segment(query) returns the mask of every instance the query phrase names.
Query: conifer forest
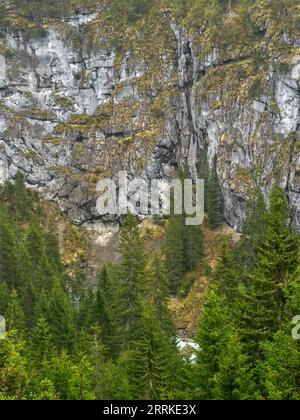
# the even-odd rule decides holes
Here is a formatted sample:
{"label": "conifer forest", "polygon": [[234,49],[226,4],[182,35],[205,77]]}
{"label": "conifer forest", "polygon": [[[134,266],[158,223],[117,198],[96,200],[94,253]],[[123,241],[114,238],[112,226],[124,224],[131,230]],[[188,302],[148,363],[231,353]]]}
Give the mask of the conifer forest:
{"label": "conifer forest", "polygon": [[[0,0],[0,400],[196,401],[211,400],[300,400],[300,6],[296,0]],[[170,214],[137,215],[130,206],[124,214],[98,214],[99,196],[108,193],[99,187],[101,180],[117,181],[118,173],[126,173],[129,181],[139,178],[146,185],[156,178],[170,186],[173,180],[190,181],[196,194],[196,179],[204,180],[203,224],[186,224],[188,212],[180,195],[182,212],[176,211],[175,187],[170,187]],[[119,189],[104,202],[115,203]],[[143,207],[134,189],[131,200]]]}

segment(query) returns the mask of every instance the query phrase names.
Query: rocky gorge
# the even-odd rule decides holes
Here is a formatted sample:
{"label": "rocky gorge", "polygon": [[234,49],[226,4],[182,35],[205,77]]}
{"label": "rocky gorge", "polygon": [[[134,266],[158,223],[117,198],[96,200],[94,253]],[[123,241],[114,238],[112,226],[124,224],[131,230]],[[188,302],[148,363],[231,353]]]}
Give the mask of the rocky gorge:
{"label": "rocky gorge", "polygon": [[[292,222],[300,229],[300,40],[296,32],[289,33],[274,23],[274,17],[262,14],[264,2],[260,1],[254,8],[251,15],[256,27],[256,37],[252,44],[242,37],[239,44],[215,43],[211,49],[209,29],[195,28],[186,20],[174,17],[173,9],[162,5],[137,24],[124,27],[117,22],[106,21],[102,8],[88,11],[80,10],[65,18],[50,20],[34,31],[23,23],[12,7],[10,14],[10,25],[4,29],[0,43],[0,182],[13,178],[19,170],[24,173],[27,184],[41,192],[44,198],[57,203],[62,211],[75,223],[102,232],[116,225],[116,220],[99,217],[95,207],[97,182],[104,177],[116,177],[119,170],[127,170],[130,177],[139,176],[146,179],[159,178],[170,181],[179,168],[187,168],[193,178],[198,177],[203,156],[207,156],[210,164],[216,154],[218,158],[218,173],[225,204],[225,220],[237,230],[241,229],[245,214],[245,203],[252,187],[259,184],[267,198],[274,180],[278,180],[286,192],[290,205]],[[229,32],[235,30],[236,11],[228,10],[224,26]]]}

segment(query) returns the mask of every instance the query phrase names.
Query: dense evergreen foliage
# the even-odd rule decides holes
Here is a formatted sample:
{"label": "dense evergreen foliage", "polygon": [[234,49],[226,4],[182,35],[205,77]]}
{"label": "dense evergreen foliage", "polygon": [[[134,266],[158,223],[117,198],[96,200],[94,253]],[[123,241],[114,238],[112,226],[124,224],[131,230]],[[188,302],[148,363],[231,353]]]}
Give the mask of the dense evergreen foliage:
{"label": "dense evergreen foliage", "polygon": [[263,204],[261,194],[256,191],[249,203],[248,218],[242,238],[236,249],[231,249],[225,244],[223,254],[217,267],[200,322],[197,341],[202,350],[199,352],[195,369],[195,397],[212,399],[300,399],[299,388],[299,378],[300,342],[292,338],[292,317],[300,312],[299,295],[299,238],[288,224],[288,205],[283,192],[278,185],[274,185],[270,195],[270,203],[267,210]]}
{"label": "dense evergreen foliage", "polygon": [[[179,353],[176,343],[176,331],[172,315],[168,306],[170,293],[177,293],[185,275],[201,262],[203,244],[201,231],[187,228],[182,217],[171,216],[166,227],[165,257],[155,254],[150,256],[146,251],[135,216],[129,215],[123,225],[120,236],[121,264],[103,266],[96,289],[79,288],[76,279],[69,278],[61,259],[59,242],[52,224],[46,222],[45,210],[35,193],[27,191],[19,174],[14,183],[7,183],[0,191],[0,310],[7,320],[7,334],[5,339],[0,341],[0,399],[150,399],[183,398],[234,400],[257,399],[300,400],[300,342],[292,337],[293,317],[300,313],[299,260],[299,239],[288,224],[288,206],[282,190],[276,184],[272,189],[268,209],[263,203],[261,195],[256,191],[249,203],[248,218],[241,241],[234,248],[225,240],[219,263],[211,278],[196,337],[199,349],[195,363]],[[253,214],[262,230],[253,223]]]}
{"label": "dense evergreen foliage", "polygon": [[129,215],[123,226],[120,236],[120,250],[123,262],[118,266],[110,265],[102,267],[98,287],[94,290],[76,286],[73,291],[72,286],[77,280],[69,278],[61,260],[59,244],[53,225],[45,223],[47,218],[37,195],[26,190],[22,176],[18,175],[14,183],[7,183],[1,191],[0,218],[0,309],[6,319],[7,331],[6,340],[0,340],[0,399],[47,399],[144,398],[159,397],[170,390],[176,382],[176,373],[172,368],[178,357],[175,341],[175,327],[168,305],[169,290],[163,262],[157,256],[152,260],[146,255],[135,216]]}
{"label": "dense evergreen foliage", "polygon": [[214,229],[218,227],[222,224],[224,219],[223,210],[223,198],[218,176],[217,171],[217,156],[215,155],[213,162],[213,164],[208,176],[207,187],[207,202],[208,222],[210,227]]}
{"label": "dense evergreen foliage", "polygon": [[[165,268],[169,283],[170,292],[175,295],[179,292],[184,295],[188,293],[190,285],[185,285],[185,275],[196,270],[199,264],[203,251],[203,235],[201,226],[190,226],[186,224],[186,218],[187,216],[184,211],[180,214],[175,214],[173,202],[171,205],[171,214],[168,221],[165,238]],[[185,177],[185,174],[181,174],[182,181]]]}
{"label": "dense evergreen foliage", "polygon": [[[292,337],[293,318],[300,313],[300,256],[299,237],[289,223],[289,208],[284,192],[276,183],[272,188],[267,206],[259,187],[247,203],[247,215],[241,240],[235,245],[225,240],[222,244],[222,254],[211,273],[204,273],[205,231],[202,227],[185,225],[185,215],[171,215],[165,223],[164,244],[160,254],[147,252],[137,220],[130,214],[122,224],[119,247],[121,263],[102,266],[95,289],[88,287],[82,272],[71,275],[61,259],[62,248],[56,227],[47,219],[47,211],[36,193],[26,189],[22,175],[17,173],[14,181],[0,187],[0,314],[6,318],[6,338],[0,340],[0,399],[84,400],[105,399],[158,399],[277,400],[300,400],[300,341]],[[290,66],[289,47],[296,44],[295,37],[300,28],[299,5],[294,0],[12,0],[0,0],[0,37],[4,38],[8,30],[15,31],[14,39],[25,41],[32,35],[45,36],[49,21],[67,19],[82,11],[100,13],[91,26],[93,37],[98,24],[116,51],[123,44],[133,57],[140,51],[139,36],[152,31],[151,21],[162,19],[163,24],[184,29],[189,34],[194,52],[202,64],[217,51],[224,66],[213,65],[212,85],[218,80],[222,67],[229,73],[236,65],[236,76],[250,68],[277,71]],[[170,306],[171,297],[177,302],[189,295],[194,279],[204,276],[208,284],[203,307],[199,308],[199,324],[194,338],[199,347],[194,361],[179,351],[177,344],[177,332]],[[217,234],[224,220],[222,187],[217,168],[217,156],[208,156],[208,147],[204,146],[200,155],[199,176],[205,179],[205,208],[209,233]],[[258,80],[252,75],[247,78],[253,82],[246,93],[252,100],[260,95],[261,75],[258,71]],[[81,26],[75,29],[80,39],[88,28]],[[156,52],[163,57],[167,49],[160,45]],[[228,90],[235,77],[231,77],[222,90]],[[153,114],[164,114],[159,108],[154,107]],[[216,111],[221,106],[217,97],[214,106]],[[177,54],[176,43],[168,48]],[[171,74],[170,91],[175,82]],[[212,89],[202,93],[214,95]],[[10,54],[4,48],[1,54]],[[145,64],[150,64],[146,55]]]}

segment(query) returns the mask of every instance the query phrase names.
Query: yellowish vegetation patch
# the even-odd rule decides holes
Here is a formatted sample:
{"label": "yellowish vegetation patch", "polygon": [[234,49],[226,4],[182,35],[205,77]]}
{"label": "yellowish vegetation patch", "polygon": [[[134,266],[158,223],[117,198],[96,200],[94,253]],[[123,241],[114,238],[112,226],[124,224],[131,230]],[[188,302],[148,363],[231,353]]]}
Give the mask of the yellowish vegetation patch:
{"label": "yellowish vegetation patch", "polygon": [[[200,273],[196,274],[197,278],[188,295],[186,298],[171,298],[170,307],[174,315],[177,328],[184,330],[189,337],[195,333],[202,310],[203,307],[205,294],[209,283],[209,277]],[[231,238],[231,243],[234,244],[240,240],[240,235],[226,225],[223,225],[222,227],[216,230],[210,230],[207,226],[203,226],[204,242],[204,252],[205,252],[201,266],[208,265],[213,272],[215,270],[222,252],[222,244],[225,236]]]}

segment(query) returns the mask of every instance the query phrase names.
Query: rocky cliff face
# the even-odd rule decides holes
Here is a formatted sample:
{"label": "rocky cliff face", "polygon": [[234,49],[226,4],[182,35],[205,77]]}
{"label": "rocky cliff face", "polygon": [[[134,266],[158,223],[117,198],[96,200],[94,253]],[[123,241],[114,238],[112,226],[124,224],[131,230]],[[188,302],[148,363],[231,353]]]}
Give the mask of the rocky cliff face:
{"label": "rocky cliff face", "polygon": [[[57,202],[62,210],[77,224],[86,224],[96,229],[102,229],[104,220],[99,218],[95,209],[96,183],[102,178],[115,175],[120,170],[127,170],[131,176],[170,179],[178,167],[188,167],[193,178],[197,175],[202,154],[207,153],[210,161],[218,154],[218,171],[225,201],[225,214],[227,222],[238,229],[242,226],[247,195],[252,185],[261,184],[266,197],[274,180],[278,178],[290,201],[292,219],[300,229],[300,57],[297,39],[283,39],[285,53],[274,53],[268,61],[263,63],[250,52],[242,49],[233,53],[216,48],[208,52],[203,51],[205,35],[196,37],[165,10],[160,12],[155,22],[138,34],[130,28],[121,34],[104,24],[99,13],[81,13],[64,21],[51,22],[39,33],[32,34],[26,30],[7,30],[0,46],[0,182],[13,177],[19,169],[25,174],[27,183],[42,192],[46,199]],[[115,37],[127,39],[120,48]],[[261,43],[268,29],[261,27]]]}

